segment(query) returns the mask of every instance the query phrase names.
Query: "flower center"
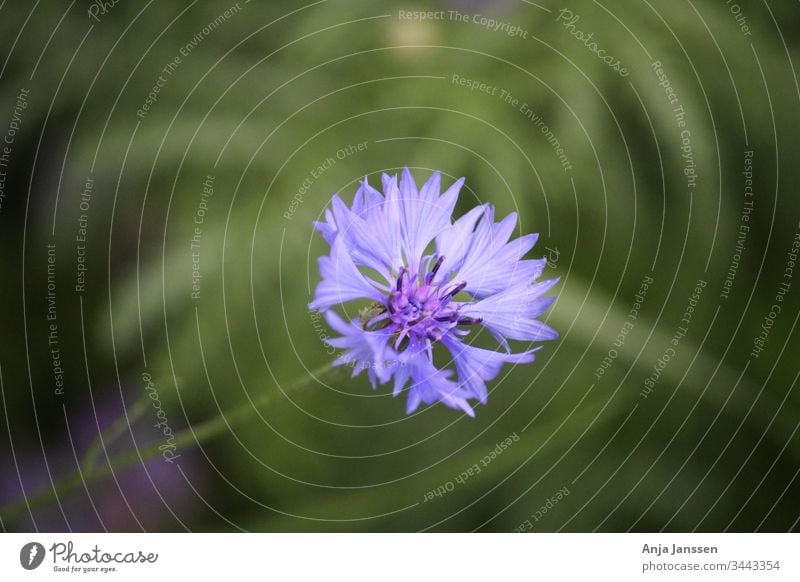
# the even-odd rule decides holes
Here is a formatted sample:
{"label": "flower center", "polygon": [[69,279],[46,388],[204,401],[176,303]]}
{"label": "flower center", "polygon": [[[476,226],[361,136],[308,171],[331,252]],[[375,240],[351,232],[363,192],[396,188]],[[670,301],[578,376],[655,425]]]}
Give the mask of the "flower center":
{"label": "flower center", "polygon": [[436,276],[444,260],[441,255],[429,272],[423,277],[416,274],[412,275],[405,266],[400,269],[396,284],[387,301],[385,314],[396,327],[399,334],[398,343],[409,334],[419,340],[425,338],[437,342],[448,330],[457,325],[468,325],[479,323],[478,319],[467,317],[461,317],[459,313],[461,305],[451,305],[452,298],[466,287],[466,282],[454,283],[442,279],[436,280]]}

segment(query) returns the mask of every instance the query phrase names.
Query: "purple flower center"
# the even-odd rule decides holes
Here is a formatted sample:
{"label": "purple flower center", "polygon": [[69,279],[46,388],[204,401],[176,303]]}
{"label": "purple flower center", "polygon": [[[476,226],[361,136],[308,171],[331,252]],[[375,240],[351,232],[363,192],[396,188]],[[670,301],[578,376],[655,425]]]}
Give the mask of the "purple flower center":
{"label": "purple flower center", "polygon": [[426,338],[432,341],[438,341],[452,328],[457,325],[468,325],[479,323],[478,319],[467,317],[460,317],[459,311],[463,305],[451,305],[454,296],[466,287],[466,282],[454,283],[441,278],[437,280],[436,276],[444,260],[441,255],[429,272],[423,277],[418,274],[411,274],[406,266],[400,268],[395,287],[387,299],[386,312],[373,320],[389,318],[399,333],[397,344],[408,335],[418,339]]}

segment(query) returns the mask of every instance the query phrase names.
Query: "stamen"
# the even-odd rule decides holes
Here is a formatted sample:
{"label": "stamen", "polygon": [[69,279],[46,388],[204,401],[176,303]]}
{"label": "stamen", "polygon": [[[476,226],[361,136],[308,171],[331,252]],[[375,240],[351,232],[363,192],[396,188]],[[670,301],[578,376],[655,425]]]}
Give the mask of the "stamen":
{"label": "stamen", "polygon": [[480,317],[472,317],[467,316],[457,319],[457,325],[471,325],[480,324],[484,318]]}
{"label": "stamen", "polygon": [[434,278],[441,266],[445,257],[443,256],[444,255],[440,256],[431,270],[425,277],[425,283],[430,284]]}
{"label": "stamen", "polygon": [[436,321],[443,322],[452,322],[457,321],[459,317],[457,312],[453,312],[451,313],[446,315],[438,316],[434,318]]}
{"label": "stamen", "polygon": [[444,295],[442,299],[448,299],[454,296],[461,291],[466,287],[467,283],[465,281],[460,283],[453,288]]}

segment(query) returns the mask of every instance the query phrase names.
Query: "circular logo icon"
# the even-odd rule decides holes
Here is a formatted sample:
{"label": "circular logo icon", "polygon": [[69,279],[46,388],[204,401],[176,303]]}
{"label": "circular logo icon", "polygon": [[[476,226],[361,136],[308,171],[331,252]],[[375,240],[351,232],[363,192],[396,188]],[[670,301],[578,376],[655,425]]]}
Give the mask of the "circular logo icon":
{"label": "circular logo icon", "polygon": [[37,542],[29,542],[23,546],[20,552],[20,562],[23,568],[27,570],[33,570],[40,566],[45,557],[45,549],[43,545]]}

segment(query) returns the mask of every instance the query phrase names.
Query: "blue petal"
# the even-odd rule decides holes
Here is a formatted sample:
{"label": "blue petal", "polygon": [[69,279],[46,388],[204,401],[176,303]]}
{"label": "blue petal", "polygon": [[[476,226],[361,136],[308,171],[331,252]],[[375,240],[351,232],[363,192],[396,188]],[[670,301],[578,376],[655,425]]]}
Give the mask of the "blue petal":
{"label": "blue petal", "polygon": [[388,330],[372,331],[366,331],[362,329],[357,320],[347,323],[332,310],[325,314],[328,324],[336,331],[340,333],[341,337],[329,339],[326,343],[340,350],[345,350],[332,364],[336,366],[349,365],[353,367],[352,377],[359,375],[366,368],[374,389],[377,382],[384,384],[390,380],[398,362],[397,355],[388,345],[392,333]]}
{"label": "blue petal", "polygon": [[546,259],[535,259],[521,260],[523,256],[533,247],[538,237],[535,233],[518,238],[499,248],[492,256],[487,256],[485,261],[473,264],[469,270],[461,268],[456,277],[467,282],[466,290],[476,297],[483,298],[511,287],[532,283],[541,275],[546,264]]}
{"label": "blue petal", "polygon": [[315,228],[323,237],[329,245],[332,245],[338,231],[333,215],[330,209],[325,209],[325,216],[326,220],[324,222],[320,221],[315,221],[312,223]]}
{"label": "blue petal", "polygon": [[404,242],[402,208],[399,189],[396,176],[389,176],[383,173],[382,178],[385,198],[379,223],[376,224],[376,230],[381,233],[385,246],[391,257],[391,263],[395,273],[404,264]]}
{"label": "blue petal", "polygon": [[400,182],[400,196],[404,241],[407,264],[413,272],[419,271],[425,250],[437,235],[449,228],[452,215],[464,179],[462,178],[455,182],[444,194],[440,195],[441,177],[439,172],[434,172],[419,191],[409,170],[404,168]]}
{"label": "blue petal", "polygon": [[463,304],[461,314],[464,316],[482,319],[482,324],[508,349],[504,338],[525,341],[541,341],[557,339],[558,335],[553,329],[534,318],[545,312],[555,298],[541,296],[556,284],[559,279],[551,279],[534,284],[514,287],[471,304]]}
{"label": "blue petal", "polygon": [[348,208],[337,194],[332,200],[332,211],[338,230],[337,237],[343,240],[347,250],[357,265],[362,265],[372,269],[381,274],[389,281],[393,258],[384,246],[378,229],[374,225],[370,226],[366,221]]}
{"label": "blue petal", "polygon": [[510,287],[531,283],[540,276],[546,264],[546,259],[532,260],[522,260],[523,256],[532,249],[538,238],[537,234],[527,235],[508,242],[517,220],[517,213],[512,213],[498,223],[494,224],[494,208],[489,205],[471,237],[470,244],[455,275],[456,280],[467,282],[465,290],[477,298],[482,298],[502,291]]}
{"label": "blue petal", "polygon": [[489,205],[481,205],[471,210],[457,220],[449,227],[442,231],[436,238],[437,255],[446,257],[442,270],[442,277],[448,278],[458,271],[462,264],[465,256],[469,250],[475,224],[487,209]]}
{"label": "blue petal", "polygon": [[486,404],[488,397],[488,393],[485,382],[493,380],[499,373],[504,364],[523,364],[532,362],[534,358],[533,352],[540,349],[541,345],[522,353],[513,354],[484,349],[463,344],[456,338],[452,336],[445,336],[442,341],[451,353],[457,369],[461,386],[465,388],[471,396],[478,399],[482,404]]}
{"label": "blue petal", "polygon": [[369,185],[366,177],[362,182],[354,197],[352,208],[354,213],[368,221],[372,217],[379,213],[384,201],[383,195],[375,189]]}
{"label": "blue petal", "polygon": [[320,257],[319,262],[319,267],[322,279],[316,288],[314,300],[309,304],[310,308],[319,311],[325,311],[335,305],[358,299],[370,299],[382,303],[386,297],[358,271],[341,238],[337,236],[332,247],[330,257]]}
{"label": "blue petal", "polygon": [[[468,401],[473,395],[453,381],[448,379],[452,374],[452,370],[440,370],[436,368],[424,350],[409,346],[400,356],[404,364],[406,378],[401,385],[401,389],[410,377],[412,382],[409,391],[406,411],[408,415],[416,410],[422,402],[429,405],[440,402],[451,408],[463,411],[473,418],[475,413]],[[399,392],[397,388],[398,377],[396,374],[395,395]]]}

